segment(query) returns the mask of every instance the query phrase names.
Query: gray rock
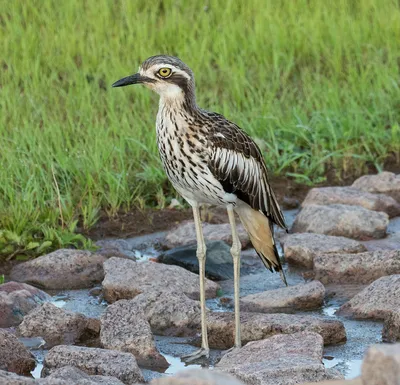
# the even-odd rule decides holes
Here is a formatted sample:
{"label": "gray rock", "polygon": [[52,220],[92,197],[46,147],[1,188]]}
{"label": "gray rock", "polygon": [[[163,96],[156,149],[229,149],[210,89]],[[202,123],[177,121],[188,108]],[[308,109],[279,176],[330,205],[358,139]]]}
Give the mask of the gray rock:
{"label": "gray rock", "polygon": [[46,348],[50,348],[56,345],[65,344],[73,344],[81,340],[87,331],[89,319],[82,314],[69,311],[59,308],[51,303],[46,303],[41,306],[33,310],[24,318],[23,322],[19,325],[18,330],[19,335],[26,337],[42,337],[46,342]]}
{"label": "gray rock", "polygon": [[[241,333],[242,343],[245,344],[250,341],[255,341],[264,339],[272,336],[276,334],[291,334],[302,331],[315,332],[319,334],[323,337],[325,345],[334,344],[338,344],[346,341],[346,332],[343,324],[341,321],[306,315],[282,314],[284,313],[274,314],[241,312]],[[212,348],[223,349],[227,349],[232,347],[234,343],[234,314],[231,312],[216,312],[208,314],[208,335],[209,343]]]}
{"label": "gray rock", "polygon": [[[15,374],[16,373],[5,371],[0,369],[0,384],[5,385],[33,385],[38,383],[32,378],[27,377]],[[60,384],[60,385],[64,385],[65,384]]]}
{"label": "gray rock", "polygon": [[385,342],[391,342],[391,343],[399,341],[400,343],[400,309],[398,309],[391,312],[391,314],[385,319],[384,326],[382,332],[382,340]]}
{"label": "gray rock", "polygon": [[313,267],[313,261],[315,257],[322,254],[345,253],[357,253],[366,251],[366,247],[358,241],[343,237],[337,236],[331,236],[322,234],[306,233],[296,233],[294,234],[288,234],[282,241],[285,258],[289,264],[290,263],[311,268]]}
{"label": "gray rock", "polygon": [[382,193],[388,195],[392,197],[400,203],[400,175],[397,175],[391,172],[384,172],[374,175],[366,175],[361,177],[354,182],[352,186],[358,189],[372,193]]}
{"label": "gray rock", "polygon": [[139,295],[128,302],[132,312],[143,312],[151,327],[155,334],[171,336],[192,336],[199,330],[201,312],[200,307],[200,302],[189,298],[184,293],[170,292],[147,292]]}
{"label": "gray rock", "polygon": [[[233,268],[232,257],[230,252],[230,248],[224,241],[206,241],[207,249],[206,266],[205,270],[206,276],[213,279],[221,280],[233,278]],[[180,266],[197,274],[199,273],[199,265],[196,253],[197,245],[184,245],[186,246],[177,247],[169,250],[162,254],[159,259],[161,263]]]}
{"label": "gray rock", "polygon": [[167,377],[156,379],[151,381],[150,385],[243,385],[245,384],[232,376],[227,374],[218,372],[214,370],[198,369],[190,369],[178,373],[172,377]]}
{"label": "gray rock", "polygon": [[[131,299],[141,293],[151,291],[165,291],[183,293],[194,299],[199,299],[199,276],[178,266],[172,266],[151,262],[143,262],[139,263],[125,259],[117,258],[111,258],[104,263],[105,277],[102,284],[104,297],[108,302],[114,302],[120,299]],[[206,279],[205,285],[206,297],[211,298],[216,296],[219,285],[216,283]]]}
{"label": "gray rock", "polygon": [[321,381],[315,382],[310,383],[308,382],[301,385],[363,385],[362,381],[360,377],[355,378],[357,379],[349,380],[339,380],[325,381],[319,382]]}
{"label": "gray rock", "polygon": [[293,232],[307,232],[337,236],[344,236],[355,239],[364,240],[384,237],[389,223],[389,218],[386,213],[373,211],[357,206],[334,204],[328,206],[308,205],[303,208],[297,216],[291,230]]}
{"label": "gray rock", "polygon": [[87,251],[67,249],[61,249],[54,252],[15,266],[11,272],[11,278],[16,281],[30,283],[48,289],[74,289],[89,288],[102,281],[104,276],[103,267],[103,263],[107,257]]}
{"label": "gray rock", "polygon": [[17,337],[12,334],[6,330],[0,329],[0,370],[4,370],[12,372],[19,374],[27,374],[35,368],[36,364],[33,356],[17,338]]}
{"label": "gray rock", "polygon": [[339,309],[337,313],[342,315],[349,316],[359,319],[364,319],[368,318],[382,320],[391,315],[393,311],[400,309],[400,274],[380,278],[372,283],[346,303]]}
{"label": "gray rock", "polygon": [[38,384],[43,385],[69,385],[73,384],[86,385],[124,385],[124,383],[114,377],[94,375],[90,376],[75,367],[67,366],[56,370],[49,377],[45,378],[36,379],[18,375],[14,373],[0,370],[0,384],[15,385],[34,385]]}
{"label": "gray rock", "polygon": [[324,286],[318,281],[313,281],[308,283],[296,285],[249,295],[241,298],[240,305],[244,311],[266,313],[281,312],[297,310],[308,310],[320,307],[323,303],[325,292]]}
{"label": "gray rock", "polygon": [[[163,243],[163,246],[167,248],[172,248],[186,245],[197,244],[196,237],[195,226],[193,221],[187,221],[181,223],[167,234]],[[205,222],[203,224],[203,233],[206,241],[217,240],[223,241],[229,245],[232,244],[231,228],[229,223],[217,224],[212,224]],[[243,248],[245,248],[251,245],[249,237],[242,224],[238,224],[237,227],[239,238]]]}
{"label": "gray rock", "polygon": [[370,283],[383,276],[400,273],[400,250],[380,250],[376,251],[353,254],[329,254],[317,256],[314,260],[314,278],[320,280],[323,284],[332,283],[360,283],[365,284]]}
{"label": "gray rock", "polygon": [[310,190],[302,204],[303,207],[310,205],[324,205],[339,204],[360,206],[373,211],[379,211],[387,213],[390,217],[394,217],[400,215],[400,204],[390,196],[382,194],[373,194],[366,191],[363,191],[353,187],[323,187],[319,188],[314,188]]}
{"label": "gray rock", "polygon": [[221,370],[229,373],[249,384],[272,385],[290,385],[299,384],[305,381],[318,381],[333,378],[331,373],[327,371],[322,363],[323,341],[322,337],[318,333],[300,332],[289,335],[285,335],[279,334],[263,340],[250,342],[242,348],[233,350],[227,353],[216,366],[217,370]]}
{"label": "gray rock", "polygon": [[34,287],[27,284],[15,282],[8,282],[0,285],[0,328],[5,328],[18,325],[26,314],[33,309],[51,298],[48,294]]}
{"label": "gray rock", "polygon": [[130,385],[144,380],[143,376],[138,366],[135,358],[131,353],[127,353],[111,350],[73,346],[60,345],[51,349],[46,356],[44,362],[44,366],[42,372],[42,376],[51,375],[53,371],[59,368],[67,366],[73,366],[85,372],[90,375],[97,375],[115,377],[124,383]]}
{"label": "gray rock", "polygon": [[362,365],[362,373],[361,377],[364,385],[400,385],[400,344],[381,344],[379,345],[374,345],[368,349]]}
{"label": "gray rock", "polygon": [[156,347],[150,326],[143,312],[140,311],[137,306],[130,301],[126,300],[121,300],[108,307],[106,311],[101,318],[101,324],[100,341],[104,348],[133,353],[139,365],[147,367],[152,367],[165,368],[169,366],[168,362],[159,352]]}
{"label": "gray rock", "polygon": [[108,258],[112,257],[125,258],[136,260],[136,255],[133,249],[127,241],[123,239],[107,239],[103,240],[100,240],[95,243],[99,248],[95,253],[103,255]]}
{"label": "gray rock", "polygon": [[53,371],[50,376],[45,379],[48,380],[59,380],[64,381],[68,384],[91,385],[123,385],[125,384],[115,377],[109,376],[93,375],[89,375],[83,371],[75,367],[71,366],[67,366],[59,368]]}

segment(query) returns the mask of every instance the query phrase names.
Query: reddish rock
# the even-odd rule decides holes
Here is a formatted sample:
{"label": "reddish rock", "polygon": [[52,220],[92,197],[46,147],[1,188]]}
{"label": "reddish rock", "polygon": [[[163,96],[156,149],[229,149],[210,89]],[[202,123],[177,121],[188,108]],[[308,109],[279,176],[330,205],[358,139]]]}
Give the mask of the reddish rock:
{"label": "reddish rock", "polygon": [[363,385],[396,385],[400,384],[400,344],[382,344],[378,345],[374,345],[368,349],[362,364],[362,374],[361,376]]}
{"label": "reddish rock", "polygon": [[382,340],[385,342],[400,342],[400,309],[397,309],[392,312],[387,316],[385,320],[384,325],[382,332]]}
{"label": "reddish rock", "polygon": [[3,370],[20,374],[28,375],[36,366],[35,360],[33,356],[17,338],[16,336],[5,330],[0,329],[0,370]]}
{"label": "reddish rock", "polygon": [[385,172],[387,171],[374,175],[366,175],[359,178],[353,183],[352,187],[365,191],[372,193],[382,193],[388,195],[392,197],[400,203],[400,175],[397,175],[391,172]]}
{"label": "reddish rock", "polygon": [[33,309],[51,298],[48,294],[34,287],[27,284],[15,282],[9,282],[0,285],[0,328],[6,328],[12,326],[16,326],[22,322],[24,316]]}
{"label": "reddish rock", "polygon": [[[49,348],[56,345],[73,344],[81,340],[88,331],[88,324],[94,325],[87,317],[82,314],[69,311],[59,308],[50,303],[46,303],[41,306],[33,310],[26,316],[18,328],[18,333],[24,337],[42,337],[46,342],[46,347]],[[95,334],[92,326],[88,334]]]}
{"label": "reddish rock", "polygon": [[282,240],[285,259],[290,263],[311,268],[313,267],[314,258],[322,254],[349,253],[357,253],[366,251],[366,247],[358,241],[343,237],[337,236],[331,236],[322,234],[308,233],[296,233],[294,234],[289,234]]}
{"label": "reddish rock", "polygon": [[11,278],[16,281],[30,283],[48,289],[73,289],[90,288],[101,282],[104,276],[103,267],[103,263],[107,257],[88,251],[83,250],[61,249],[54,252],[15,266],[11,272]]}
{"label": "reddish rock", "polygon": [[[193,299],[199,299],[199,276],[181,267],[161,264],[152,262],[142,262],[138,263],[130,260],[118,258],[111,258],[104,263],[105,275],[103,283],[103,293],[106,300],[110,302],[114,302],[120,299],[131,299],[140,294],[145,292],[156,291],[165,291],[183,293]],[[211,298],[215,297],[220,286],[216,283],[210,280],[206,279],[205,285],[206,297]]]}
{"label": "reddish rock", "polygon": [[398,274],[380,278],[372,283],[346,303],[338,310],[338,314],[353,317],[357,319],[369,319],[383,320],[391,315],[393,311],[400,309],[400,274]]}
{"label": "reddish rock", "polygon": [[[241,321],[242,343],[245,344],[250,341],[254,341],[264,339],[272,336],[276,334],[291,334],[302,331],[315,332],[322,336],[326,345],[342,343],[346,341],[346,333],[342,322],[325,318],[305,315],[282,314],[284,313],[273,314],[241,312]],[[213,312],[208,315],[208,335],[210,346],[219,349],[227,349],[232,347],[234,343],[234,314],[231,312]]]}
{"label": "reddish rock", "polygon": [[266,313],[281,312],[297,310],[308,310],[320,307],[323,303],[325,292],[324,286],[318,281],[313,281],[308,283],[271,290],[245,296],[241,298],[240,303],[241,309],[245,311]]}
{"label": "reddish rock", "polygon": [[126,353],[112,350],[74,346],[59,345],[51,349],[47,354],[44,361],[44,366],[42,372],[42,377],[50,375],[57,369],[67,366],[75,367],[90,375],[97,375],[115,377],[127,385],[132,385],[138,382],[145,382],[142,373],[138,366],[134,356],[130,353]]}
{"label": "reddish rock", "polygon": [[332,254],[320,255],[314,259],[314,278],[320,280],[323,284],[332,283],[353,283],[368,284],[381,277],[394,274],[400,274],[400,250],[380,250],[376,251],[353,254]]}
{"label": "reddish rock", "polygon": [[326,379],[339,378],[344,378],[336,372],[334,373],[326,369],[322,363],[323,341],[322,337],[318,333],[302,332],[289,335],[279,334],[263,340],[250,342],[240,349],[235,349],[225,354],[216,366],[216,370],[221,370],[229,373],[249,384],[278,385],[291,385],[303,383],[305,381],[318,381]]}
{"label": "reddish rock", "polygon": [[144,313],[140,311],[131,301],[125,300],[120,300],[108,307],[106,311],[101,318],[101,330],[100,337],[101,343],[105,348],[132,353],[139,364],[146,367],[167,368],[169,364],[156,348],[154,338],[149,324]]}
{"label": "reddish rock", "polygon": [[338,204],[327,205],[329,206],[308,205],[303,208],[297,216],[292,227],[291,231],[303,233],[306,232],[330,235],[335,236],[343,236],[354,239],[365,240],[384,237],[389,223],[389,216],[385,213],[368,210],[362,207]]}
{"label": "reddish rock", "polygon": [[302,204],[303,207],[310,205],[324,205],[339,204],[360,206],[370,210],[388,213],[389,217],[394,217],[400,215],[400,204],[390,196],[382,194],[374,194],[351,187],[322,187],[320,188],[314,188],[310,190]]}

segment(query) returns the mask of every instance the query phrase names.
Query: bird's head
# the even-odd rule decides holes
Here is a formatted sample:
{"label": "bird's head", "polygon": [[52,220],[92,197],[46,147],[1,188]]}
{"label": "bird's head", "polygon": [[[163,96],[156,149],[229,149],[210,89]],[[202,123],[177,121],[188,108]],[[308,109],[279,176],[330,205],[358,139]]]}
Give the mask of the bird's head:
{"label": "bird's head", "polygon": [[177,100],[181,99],[194,98],[194,78],[193,73],[190,68],[177,57],[162,55],[157,55],[146,59],[139,68],[138,73],[121,79],[114,83],[112,87],[121,87],[133,84],[142,84],[156,92],[164,99],[172,99]]}

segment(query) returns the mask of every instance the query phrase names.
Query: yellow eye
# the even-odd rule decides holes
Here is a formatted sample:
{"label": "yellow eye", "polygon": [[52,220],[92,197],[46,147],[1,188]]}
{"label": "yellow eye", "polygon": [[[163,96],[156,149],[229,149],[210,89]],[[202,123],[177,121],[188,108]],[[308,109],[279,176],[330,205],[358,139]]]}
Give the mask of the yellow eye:
{"label": "yellow eye", "polygon": [[170,68],[161,68],[158,72],[158,73],[160,76],[165,78],[170,76],[172,71],[171,70]]}

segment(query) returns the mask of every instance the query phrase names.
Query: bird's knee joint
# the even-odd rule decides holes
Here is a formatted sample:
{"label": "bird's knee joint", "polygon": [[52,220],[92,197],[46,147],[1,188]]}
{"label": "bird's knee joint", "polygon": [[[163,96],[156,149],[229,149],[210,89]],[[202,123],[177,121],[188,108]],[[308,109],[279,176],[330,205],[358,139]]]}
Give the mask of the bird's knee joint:
{"label": "bird's knee joint", "polygon": [[196,252],[196,255],[199,260],[205,259],[206,255],[206,247],[204,246],[200,247],[199,246]]}
{"label": "bird's knee joint", "polygon": [[241,251],[241,246],[240,242],[234,242],[232,245],[231,249],[230,250],[232,255],[235,256],[239,256]]}

